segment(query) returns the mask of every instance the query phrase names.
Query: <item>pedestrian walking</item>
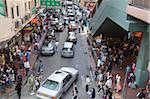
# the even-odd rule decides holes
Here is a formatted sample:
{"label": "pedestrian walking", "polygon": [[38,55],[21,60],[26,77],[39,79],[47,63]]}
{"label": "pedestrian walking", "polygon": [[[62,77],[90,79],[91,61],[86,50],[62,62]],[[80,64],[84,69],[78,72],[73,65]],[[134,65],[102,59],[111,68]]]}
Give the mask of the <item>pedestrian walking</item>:
{"label": "pedestrian walking", "polygon": [[35,82],[36,92],[40,86],[40,82],[39,77],[36,77],[35,80]]}
{"label": "pedestrian walking", "polygon": [[78,89],[76,83],[74,83],[73,86],[73,92],[72,90],[73,95],[72,99],[78,99]]}
{"label": "pedestrian walking", "polygon": [[80,32],[81,28],[80,24],[78,30],[80,34]]}
{"label": "pedestrian walking", "polygon": [[95,99],[96,93],[95,94],[95,90],[96,89],[92,88],[91,97],[91,99]]}
{"label": "pedestrian walking", "polygon": [[98,86],[98,93],[99,95],[101,90],[102,90],[104,95],[104,82],[103,81],[99,81]]}
{"label": "pedestrian walking", "polygon": [[18,82],[15,88],[16,92],[17,90],[18,99],[21,99],[21,89],[22,83],[20,82]]}
{"label": "pedestrian walking", "polygon": [[31,75],[28,79],[29,92],[31,96],[32,95],[34,94],[34,88],[35,82],[35,78],[32,73]]}
{"label": "pedestrian walking", "polygon": [[35,41],[34,48],[34,49],[37,53],[39,50],[39,42],[37,41]]}
{"label": "pedestrian walking", "polygon": [[86,82],[85,89],[88,94],[89,90],[90,79],[88,75],[86,75]]}
{"label": "pedestrian walking", "polygon": [[146,86],[146,92],[148,97],[150,97],[150,80],[149,80]]}
{"label": "pedestrian walking", "polygon": [[40,60],[38,66],[38,74],[43,73],[43,65],[42,60]]}
{"label": "pedestrian walking", "polygon": [[109,87],[107,88],[112,88],[112,78],[111,77],[106,81],[105,85]]}
{"label": "pedestrian walking", "polygon": [[56,39],[55,44],[55,49],[56,47],[55,51],[58,52],[58,47],[59,43]]}
{"label": "pedestrian walking", "polygon": [[30,69],[30,64],[28,60],[26,60],[25,62],[24,60],[24,65],[26,72],[26,76],[28,76],[28,73]]}
{"label": "pedestrian walking", "polygon": [[121,89],[120,79],[121,81],[121,76],[118,74],[116,74],[115,82],[116,86],[115,88],[117,93],[118,92],[121,91],[122,87]]}

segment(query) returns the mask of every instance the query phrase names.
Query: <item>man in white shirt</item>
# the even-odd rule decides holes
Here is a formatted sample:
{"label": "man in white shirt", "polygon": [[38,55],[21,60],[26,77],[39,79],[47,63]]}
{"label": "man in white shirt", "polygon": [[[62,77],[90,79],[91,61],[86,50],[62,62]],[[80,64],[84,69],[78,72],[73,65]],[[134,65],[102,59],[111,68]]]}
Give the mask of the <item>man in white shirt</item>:
{"label": "man in white shirt", "polygon": [[56,52],[58,52],[58,47],[59,43],[56,39],[55,46],[56,46],[55,49],[56,47]]}

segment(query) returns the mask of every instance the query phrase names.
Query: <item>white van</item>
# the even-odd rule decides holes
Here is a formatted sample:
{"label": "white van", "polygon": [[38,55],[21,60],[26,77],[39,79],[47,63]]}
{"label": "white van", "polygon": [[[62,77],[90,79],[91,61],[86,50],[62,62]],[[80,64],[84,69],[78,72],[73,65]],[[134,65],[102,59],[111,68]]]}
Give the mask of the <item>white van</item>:
{"label": "white van", "polygon": [[72,57],[73,58],[74,57],[74,53],[73,42],[65,42],[63,46],[63,48],[61,54],[62,57]]}

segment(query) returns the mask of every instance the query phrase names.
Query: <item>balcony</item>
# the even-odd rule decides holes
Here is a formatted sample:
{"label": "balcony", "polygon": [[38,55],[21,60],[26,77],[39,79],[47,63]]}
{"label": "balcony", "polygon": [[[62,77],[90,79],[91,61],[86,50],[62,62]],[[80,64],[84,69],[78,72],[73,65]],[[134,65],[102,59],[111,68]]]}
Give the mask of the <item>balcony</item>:
{"label": "balcony", "polygon": [[150,0],[129,0],[129,5],[127,7],[127,13],[132,16],[149,24],[150,24]]}

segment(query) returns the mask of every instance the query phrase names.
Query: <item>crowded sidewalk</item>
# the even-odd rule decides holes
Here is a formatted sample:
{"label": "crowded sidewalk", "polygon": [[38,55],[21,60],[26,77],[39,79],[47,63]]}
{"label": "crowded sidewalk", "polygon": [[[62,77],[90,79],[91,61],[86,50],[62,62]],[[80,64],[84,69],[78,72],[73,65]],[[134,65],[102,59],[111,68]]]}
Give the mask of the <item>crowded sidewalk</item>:
{"label": "crowded sidewalk", "polygon": [[5,48],[1,50],[0,59],[0,77],[1,75],[0,82],[0,95],[1,97],[6,96],[9,94],[14,93],[16,87],[16,83],[17,85],[19,81],[20,82],[22,83],[22,86],[25,82],[27,77],[29,76],[38,56],[39,52],[46,35],[46,31],[47,31],[45,27],[49,27],[44,23],[47,23],[46,19],[40,16],[38,16],[36,17],[38,21],[36,24],[31,22],[25,27],[27,28],[26,30],[22,30],[24,34],[29,33],[26,35],[21,36],[22,40],[20,42],[16,42],[14,45],[8,46]]}
{"label": "crowded sidewalk", "polygon": [[[132,42],[131,38],[130,40],[117,42],[113,45],[108,41],[103,40],[101,44],[96,44],[93,46],[91,41],[88,42],[89,46],[88,47],[88,53],[90,57],[91,61],[91,65],[93,69],[95,78],[95,83],[97,86],[99,95],[101,96],[102,94],[102,98],[107,99],[112,99],[112,97],[115,99],[124,99],[122,98],[131,99],[137,99],[138,97],[137,93],[142,91],[140,90],[144,90],[146,98],[147,99],[149,98],[149,95],[147,94],[148,90],[139,88],[138,87],[136,84],[135,77],[136,77],[134,73],[136,68],[136,57],[138,56],[139,46],[139,45],[132,43]],[[129,67],[128,73],[127,71],[127,67]],[[124,80],[125,78],[126,75],[126,81]],[[127,76],[126,74],[127,72]]]}

